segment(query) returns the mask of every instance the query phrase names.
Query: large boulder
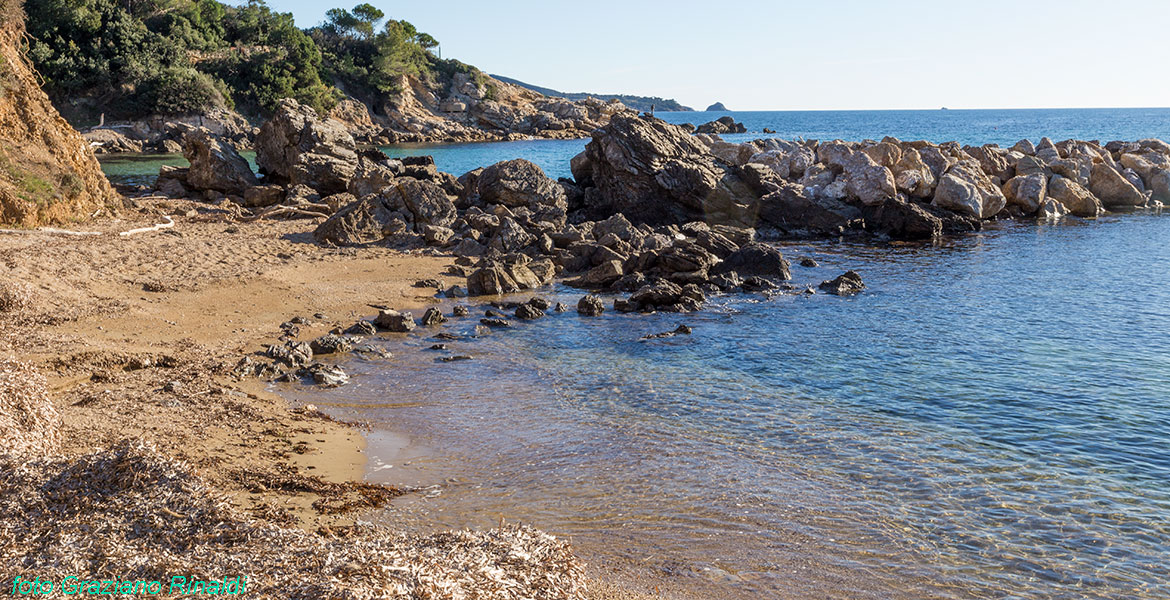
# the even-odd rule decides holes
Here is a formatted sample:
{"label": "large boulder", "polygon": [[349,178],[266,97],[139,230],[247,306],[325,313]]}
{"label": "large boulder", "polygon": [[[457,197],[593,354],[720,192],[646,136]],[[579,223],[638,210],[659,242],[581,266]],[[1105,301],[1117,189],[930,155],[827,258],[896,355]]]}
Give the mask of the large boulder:
{"label": "large boulder", "polygon": [[943,228],[943,221],[929,212],[918,203],[896,198],[887,201],[876,207],[866,208],[865,224],[868,230],[878,233],[882,233],[894,239],[911,240],[932,239],[941,235]]}
{"label": "large boulder", "polygon": [[1140,191],[1119,172],[1111,166],[1104,163],[1094,163],[1091,168],[1089,190],[1100,199],[1103,205],[1108,208],[1117,207],[1132,207],[1143,206],[1147,203],[1145,195]]}
{"label": "large boulder", "polygon": [[390,205],[405,207],[412,217],[416,232],[422,233],[426,226],[448,227],[456,221],[457,214],[455,206],[442,187],[435,183],[407,178],[402,178],[382,190],[381,196],[385,197]]}
{"label": "large boulder", "polygon": [[812,149],[805,144],[775,139],[763,140],[764,149],[750,157],[748,162],[766,165],[777,173],[780,177],[798,179],[803,176],[806,170],[816,162],[816,156]]}
{"label": "large boulder", "polygon": [[895,196],[897,192],[894,177],[889,169],[877,163],[867,154],[863,152],[856,152],[843,162],[844,175],[848,193],[866,206],[876,206]]}
{"label": "large boulder", "polygon": [[206,129],[196,129],[188,132],[184,137],[183,150],[184,156],[191,164],[186,176],[187,187],[197,190],[213,190],[241,196],[250,188],[257,185],[257,179],[248,162],[238,154],[234,147],[219,138]]}
{"label": "large boulder", "polygon": [[1002,189],[1008,203],[1019,208],[1025,214],[1031,215],[1039,211],[1047,195],[1047,179],[1040,173],[1013,177],[1005,183]]}
{"label": "large boulder", "polygon": [[967,160],[958,163],[949,169],[939,180],[932,203],[936,206],[979,219],[984,219],[996,216],[1006,205],[1006,199],[1000,189],[985,175],[977,162],[972,160]]}
{"label": "large boulder", "polygon": [[468,276],[467,291],[470,296],[497,295],[517,292],[535,288],[550,283],[555,276],[555,267],[550,260],[545,259],[533,261],[522,255],[512,255],[500,260],[488,261]]}
{"label": "large boulder", "polygon": [[319,226],[314,233],[316,240],[343,246],[359,245],[377,242],[411,228],[417,233],[426,233],[429,227],[447,228],[457,219],[454,205],[440,186],[430,182],[403,178],[386,187],[379,193],[368,195],[342,208]]}
{"label": "large boulder", "polygon": [[796,184],[783,184],[778,190],[764,196],[759,202],[759,218],[763,222],[788,232],[801,231],[824,234],[839,234],[855,225],[862,217],[861,210],[840,200],[816,196],[803,186]]}
{"label": "large boulder", "polygon": [[564,226],[567,204],[565,191],[557,182],[547,177],[540,167],[524,159],[516,159],[498,163],[485,168],[476,178],[476,185],[480,199],[487,204],[500,204],[512,208],[524,207],[532,210],[535,221],[548,221],[558,226]]}
{"label": "large boulder", "polygon": [[666,224],[699,220],[727,224],[753,224],[752,206],[759,197],[738,174],[737,169],[717,159],[702,142],[682,128],[654,118],[644,118],[625,113],[614,115],[608,125],[594,132],[592,141],[585,147],[590,177],[599,194],[599,200],[589,207],[589,218],[605,218],[620,211],[635,223]]}
{"label": "large boulder", "polygon": [[314,110],[291,99],[281,101],[271,119],[262,126],[256,140],[257,164],[264,175],[295,185],[308,185],[324,196],[347,191],[348,182],[354,176],[359,162],[355,141],[342,123],[331,119],[320,119]]}
{"label": "large boulder", "polygon": [[760,242],[753,242],[744,246],[727,257],[712,269],[712,274],[725,274],[733,271],[743,277],[760,276],[786,280],[791,279],[791,265],[777,248]]}
{"label": "large boulder", "polygon": [[1048,187],[1049,196],[1060,203],[1073,215],[1085,218],[1095,218],[1104,212],[1101,202],[1088,190],[1076,182],[1059,175],[1054,175],[1049,182]]}
{"label": "large boulder", "polygon": [[912,147],[907,147],[893,169],[896,190],[917,198],[928,198],[932,196],[936,182],[936,178],[931,168],[923,161],[920,153]]}

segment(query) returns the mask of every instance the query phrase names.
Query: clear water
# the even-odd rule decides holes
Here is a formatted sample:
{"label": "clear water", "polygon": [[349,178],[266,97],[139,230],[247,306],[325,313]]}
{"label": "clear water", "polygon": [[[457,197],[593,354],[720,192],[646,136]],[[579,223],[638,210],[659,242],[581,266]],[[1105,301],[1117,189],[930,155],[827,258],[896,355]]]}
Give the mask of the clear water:
{"label": "clear water", "polygon": [[[386,519],[418,528],[489,526],[502,516],[571,537],[584,557],[634,578],[660,577],[701,595],[796,598],[1170,598],[1170,273],[1170,217],[1135,214],[1057,226],[1011,225],[934,246],[801,245],[784,248],[789,257],[813,256],[821,268],[794,267],[797,283],[815,283],[853,267],[862,273],[870,289],[860,296],[719,297],[703,312],[690,315],[554,315],[479,339],[446,343],[477,361],[439,364],[426,335],[384,338],[396,356],[390,364],[350,361],[356,384],[333,392],[293,391],[293,395],[352,418],[370,419],[385,431],[371,436],[371,479],[435,487],[427,497],[402,503]],[[673,329],[679,322],[694,326],[694,335],[642,343],[645,334]],[[448,324],[447,331],[469,332],[479,317]],[[566,303],[580,294],[562,290]]]}
{"label": "clear water", "polygon": [[[955,140],[965,144],[979,145],[993,142],[1007,147],[1024,138],[1036,141],[1044,134],[1056,141],[1072,138],[1107,141],[1116,139],[1133,140],[1153,137],[1170,140],[1170,109],[1056,109],[1048,110],[822,111],[785,111],[717,113],[699,112],[661,112],[656,115],[669,122],[700,124],[728,115],[743,123],[750,133],[723,136],[727,141],[742,142],[763,137],[860,140],[877,139],[890,135],[907,140],[923,139],[936,142]],[[502,160],[525,158],[541,166],[551,178],[570,177],[569,160],[583,149],[588,140],[533,140],[512,142],[392,146],[383,149],[393,157],[427,154],[433,155],[440,170],[458,175]],[[157,157],[110,156],[101,158],[107,175],[120,181],[151,182],[161,164],[186,165],[181,156]],[[773,134],[761,133],[766,128],[777,132]]]}
{"label": "clear water", "polygon": [[[870,288],[861,296],[723,296],[693,315],[554,315],[482,338],[448,342],[451,353],[471,353],[477,360],[440,364],[427,333],[381,338],[396,355],[390,362],[345,360],[354,383],[338,390],[285,389],[344,418],[372,421],[370,479],[426,487],[378,517],[402,527],[420,529],[494,525],[502,516],[570,537],[584,558],[622,576],[703,597],[874,598],[1166,599],[1170,591],[1170,217],[1141,213],[1059,225],[1009,224],[933,246],[809,244],[784,248],[789,257],[814,256],[821,268],[793,267],[797,283],[814,283],[857,268]],[[776,129],[780,137],[929,139],[1009,144],[1023,137],[1113,139],[1170,138],[1170,110],[1077,111],[938,111],[835,113],[732,113],[752,130]],[[529,157],[555,176],[567,174],[567,161],[585,143],[536,141],[407,149],[434,155],[441,169],[456,173],[513,157]],[[695,327],[694,335],[641,343],[641,335],[674,329],[681,321]],[[701,122],[718,115],[662,113],[672,121]],[[457,334],[471,331],[479,316],[446,325]],[[574,304],[580,293],[561,289],[559,299]]]}

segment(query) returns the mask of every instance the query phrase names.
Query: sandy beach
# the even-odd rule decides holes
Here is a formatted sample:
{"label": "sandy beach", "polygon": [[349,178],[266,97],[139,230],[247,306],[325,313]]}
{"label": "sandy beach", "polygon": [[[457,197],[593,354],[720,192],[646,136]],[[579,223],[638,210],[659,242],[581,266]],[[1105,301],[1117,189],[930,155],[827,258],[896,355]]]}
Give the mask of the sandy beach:
{"label": "sandy beach", "polygon": [[[117,218],[102,219],[73,230],[102,234],[79,236],[34,232],[0,235],[0,259],[12,280],[24,281],[33,301],[25,310],[9,315],[0,331],[0,354],[35,365],[48,378],[51,398],[62,419],[61,452],[67,459],[111,447],[126,439],[147,441],[171,458],[190,465],[238,508],[257,519],[329,537],[345,531],[364,510],[394,498],[400,491],[372,494],[363,480],[366,463],[361,425],[341,423],[316,410],[292,407],[259,379],[232,376],[232,368],[242,357],[259,352],[282,335],[281,324],[299,316],[310,322],[300,326],[299,339],[312,339],[377,311],[370,304],[417,310],[435,303],[431,290],[412,287],[416,280],[441,277],[452,258],[383,248],[331,249],[307,242],[309,221],[235,222],[216,208],[188,201],[152,199]],[[637,598],[635,594],[603,581],[592,581],[590,598]],[[116,233],[161,222],[174,214],[174,228],[128,236]]]}

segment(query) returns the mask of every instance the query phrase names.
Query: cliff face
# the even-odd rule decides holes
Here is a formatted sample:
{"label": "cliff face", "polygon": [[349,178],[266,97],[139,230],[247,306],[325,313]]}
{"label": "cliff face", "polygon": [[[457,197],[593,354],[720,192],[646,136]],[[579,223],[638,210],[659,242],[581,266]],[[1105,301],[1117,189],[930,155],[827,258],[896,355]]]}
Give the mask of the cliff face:
{"label": "cliff face", "polygon": [[88,217],[100,209],[111,206],[116,197],[87,143],[59,114],[41,89],[39,80],[21,49],[24,26],[21,0],[0,0],[0,223],[26,227],[74,221]]}

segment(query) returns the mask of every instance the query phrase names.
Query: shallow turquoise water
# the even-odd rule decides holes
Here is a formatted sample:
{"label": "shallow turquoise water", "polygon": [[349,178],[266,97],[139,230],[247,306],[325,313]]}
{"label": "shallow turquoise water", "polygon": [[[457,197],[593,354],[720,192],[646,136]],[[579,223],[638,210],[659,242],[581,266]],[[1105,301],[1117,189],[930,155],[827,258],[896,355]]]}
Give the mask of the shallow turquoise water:
{"label": "shallow turquoise water", "polygon": [[[492,525],[501,515],[571,537],[588,560],[617,566],[630,577],[661,575],[692,591],[738,597],[923,598],[1167,598],[1170,589],[1170,284],[1170,217],[1135,214],[1055,226],[1013,225],[934,246],[803,245],[785,248],[789,257],[814,256],[821,268],[793,267],[797,283],[815,283],[855,267],[870,286],[860,297],[719,297],[700,314],[583,318],[573,313],[554,315],[481,340],[450,342],[450,352],[475,354],[479,361],[438,364],[425,336],[385,338],[396,358],[388,364],[349,362],[356,384],[330,393],[294,392],[347,418],[371,419],[397,435],[373,435],[371,478],[433,486],[436,497],[404,503],[388,518],[420,528]],[[673,329],[681,321],[696,328],[693,336],[650,342],[637,341],[644,334]],[[450,325],[451,332],[469,331],[478,317]]]}

